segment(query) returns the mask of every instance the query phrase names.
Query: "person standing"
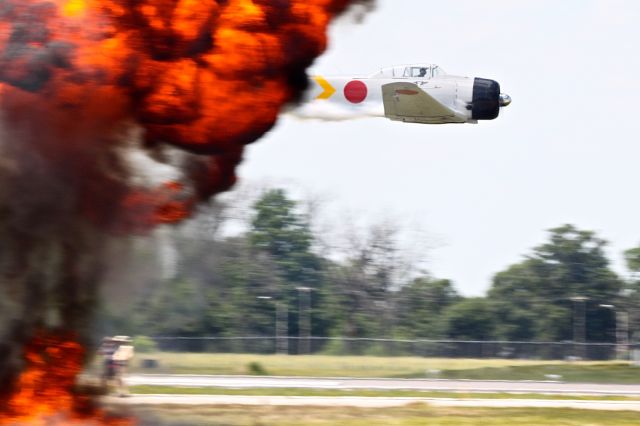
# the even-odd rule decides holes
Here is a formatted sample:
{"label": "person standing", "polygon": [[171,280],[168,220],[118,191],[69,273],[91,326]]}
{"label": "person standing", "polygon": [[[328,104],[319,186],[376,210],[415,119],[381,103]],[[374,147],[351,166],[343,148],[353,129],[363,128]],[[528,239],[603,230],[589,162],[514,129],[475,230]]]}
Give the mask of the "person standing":
{"label": "person standing", "polygon": [[104,387],[108,389],[110,384],[114,383],[117,394],[122,397],[129,395],[129,391],[124,378],[128,365],[134,354],[134,348],[130,337],[126,336],[116,336],[103,339],[99,352],[104,358],[103,367],[102,382]]}

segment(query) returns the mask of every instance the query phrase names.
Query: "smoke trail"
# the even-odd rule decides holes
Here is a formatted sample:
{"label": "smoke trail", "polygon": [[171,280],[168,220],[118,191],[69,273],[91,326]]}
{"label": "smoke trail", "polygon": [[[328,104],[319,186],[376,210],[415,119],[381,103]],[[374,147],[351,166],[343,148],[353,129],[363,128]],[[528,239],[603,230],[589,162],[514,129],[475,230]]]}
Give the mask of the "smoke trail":
{"label": "smoke trail", "polygon": [[[297,100],[307,84],[305,70],[326,47],[326,28],[330,20],[356,1],[343,0],[0,0],[0,295],[0,410],[17,416],[30,407],[18,406],[11,397],[24,357],[24,347],[32,344],[36,330],[45,336],[41,341],[56,342],[55,336],[66,336],[56,350],[88,344],[91,317],[97,302],[97,289],[106,268],[104,253],[111,239],[134,232],[145,232],[158,224],[178,222],[189,215],[196,204],[235,184],[235,167],[241,161],[245,145],[258,139],[273,126],[283,106]],[[55,343],[34,346],[42,360]],[[170,179],[158,181],[159,169],[169,170]],[[60,409],[58,402],[49,402],[43,411]],[[66,369],[72,380],[76,370]],[[52,368],[46,362],[38,368]]]}

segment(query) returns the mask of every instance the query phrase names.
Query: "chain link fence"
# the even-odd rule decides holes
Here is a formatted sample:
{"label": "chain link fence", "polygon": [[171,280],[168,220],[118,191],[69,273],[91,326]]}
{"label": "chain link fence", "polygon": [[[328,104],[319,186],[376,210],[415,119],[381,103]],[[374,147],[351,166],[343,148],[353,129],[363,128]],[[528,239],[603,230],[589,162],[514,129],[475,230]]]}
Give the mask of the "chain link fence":
{"label": "chain link fence", "polygon": [[490,358],[556,360],[603,360],[630,359],[632,352],[640,353],[640,344],[630,345],[620,345],[612,343],[542,342],[508,341],[469,341],[447,340],[408,340],[373,338],[319,337],[302,338],[296,337],[272,337],[152,337],[159,350],[170,352],[246,353],[259,354],[284,354],[295,355],[310,354],[335,355],[406,356],[457,358]]}

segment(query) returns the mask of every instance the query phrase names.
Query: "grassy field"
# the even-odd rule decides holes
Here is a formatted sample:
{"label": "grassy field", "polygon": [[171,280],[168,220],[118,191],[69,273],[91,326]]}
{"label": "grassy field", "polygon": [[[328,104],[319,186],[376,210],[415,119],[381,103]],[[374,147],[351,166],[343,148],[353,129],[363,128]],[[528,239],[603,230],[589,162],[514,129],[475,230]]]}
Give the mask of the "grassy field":
{"label": "grassy field", "polygon": [[161,407],[141,408],[135,411],[143,420],[140,424],[159,425],[228,426],[377,426],[415,426],[419,425],[440,426],[513,426],[638,426],[638,413],[619,411],[614,412],[562,409],[495,409],[473,408],[438,408],[417,404],[403,408],[367,409],[336,407],[183,407]]}
{"label": "grassy field", "polygon": [[215,388],[211,387],[204,388],[138,385],[129,387],[132,394],[141,394],[198,395],[232,395],[255,396],[301,396],[338,397],[408,397],[431,398],[462,398],[485,399],[520,399],[577,400],[620,401],[638,401],[640,397],[579,395],[574,396],[546,394],[533,394],[521,393],[517,394],[503,393],[477,393],[401,390],[351,390],[329,389],[281,388],[258,388],[236,389]]}
{"label": "grassy field", "polygon": [[[625,362],[575,362],[491,359],[453,359],[406,357],[338,356],[324,356],[320,355],[300,356],[234,354],[158,353],[138,354],[130,372],[142,373],[240,375],[260,373],[277,376],[357,377],[420,378],[470,379],[487,380],[546,380],[555,375],[563,376],[559,380],[571,382],[618,383],[640,383],[640,369]],[[143,359],[152,359],[158,361],[159,367],[154,369],[143,369],[139,365]]]}

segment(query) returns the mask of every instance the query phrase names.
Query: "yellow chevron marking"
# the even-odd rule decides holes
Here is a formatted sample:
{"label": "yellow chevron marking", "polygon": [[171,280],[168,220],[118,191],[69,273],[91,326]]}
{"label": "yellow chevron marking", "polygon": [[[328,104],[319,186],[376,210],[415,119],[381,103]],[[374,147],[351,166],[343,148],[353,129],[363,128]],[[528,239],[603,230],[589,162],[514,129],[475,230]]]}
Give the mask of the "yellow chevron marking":
{"label": "yellow chevron marking", "polygon": [[320,76],[314,76],[313,78],[315,82],[323,88],[323,92],[315,98],[318,99],[329,99],[336,91],[336,90],[327,80]]}

